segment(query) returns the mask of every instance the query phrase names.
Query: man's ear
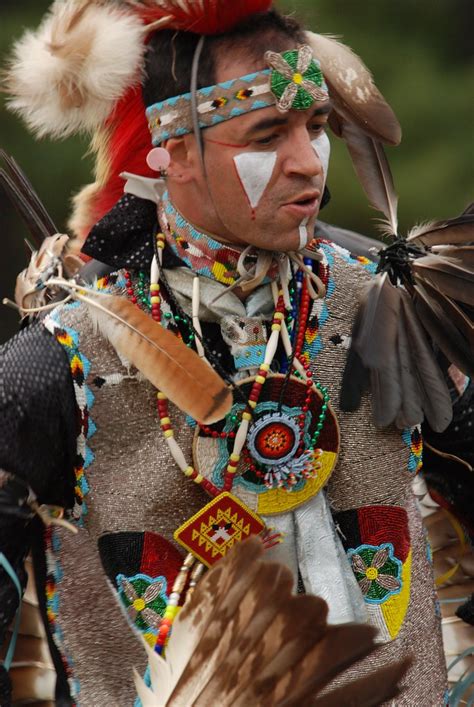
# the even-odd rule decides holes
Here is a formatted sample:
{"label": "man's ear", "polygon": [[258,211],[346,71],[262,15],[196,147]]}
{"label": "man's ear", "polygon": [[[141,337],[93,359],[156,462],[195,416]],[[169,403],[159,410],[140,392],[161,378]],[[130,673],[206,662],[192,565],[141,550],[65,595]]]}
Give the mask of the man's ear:
{"label": "man's ear", "polygon": [[198,165],[197,156],[193,143],[189,138],[192,136],[187,135],[182,137],[171,138],[162,145],[170,152],[171,161],[167,171],[168,173],[168,178],[179,184],[185,184],[194,180],[198,173],[197,169]]}

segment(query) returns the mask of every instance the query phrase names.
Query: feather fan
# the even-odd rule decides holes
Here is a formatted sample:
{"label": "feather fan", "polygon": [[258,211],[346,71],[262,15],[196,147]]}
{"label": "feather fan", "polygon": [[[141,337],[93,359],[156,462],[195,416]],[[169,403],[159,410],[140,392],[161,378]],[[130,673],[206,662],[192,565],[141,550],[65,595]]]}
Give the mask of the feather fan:
{"label": "feather fan", "polygon": [[[102,333],[110,342],[121,358],[134,366],[157,388],[181,409],[195,419],[209,424],[223,418],[229,411],[232,404],[232,395],[231,391],[209,365],[175,336],[126,299],[111,295],[99,295],[81,290],[73,295],[89,306],[91,316]],[[63,286],[68,289],[66,281]]]}
{"label": "feather fan", "polygon": [[[262,560],[262,544],[258,538],[250,538],[236,546],[203,577],[189,601],[175,620],[164,660],[144,643],[149,657],[152,688],[148,689],[136,672],[135,677],[138,694],[144,707],[191,705],[198,707],[215,704],[221,707],[272,706],[296,707],[319,695],[321,690],[339,673],[375,649],[373,626],[350,624],[330,626],[326,623],[327,605],[322,599],[308,595],[292,595],[292,575],[287,567]],[[377,698],[368,704],[378,704],[398,693],[397,683],[407,669],[406,662],[373,671],[372,677],[375,682],[380,674],[386,678],[375,691]],[[361,695],[367,694],[367,683],[356,681],[345,685],[344,692],[347,703],[362,704]],[[327,703],[320,697],[320,705]]]}

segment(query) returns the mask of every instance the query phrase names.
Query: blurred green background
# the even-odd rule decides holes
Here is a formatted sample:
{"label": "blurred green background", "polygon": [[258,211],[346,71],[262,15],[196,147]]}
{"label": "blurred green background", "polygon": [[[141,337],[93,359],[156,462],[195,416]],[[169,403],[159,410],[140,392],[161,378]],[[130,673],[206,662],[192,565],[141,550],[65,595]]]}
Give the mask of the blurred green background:
{"label": "blurred green background", "polygon": [[[401,147],[387,149],[400,198],[399,213],[402,231],[420,220],[457,215],[474,197],[474,71],[472,30],[474,26],[474,1],[469,0],[367,0],[362,3],[346,0],[281,0],[278,4],[284,11],[294,13],[308,28],[339,36],[361,56],[373,72],[377,85],[396,111],[404,130]],[[0,145],[16,158],[27,173],[58,226],[65,229],[71,195],[90,180],[91,161],[85,156],[88,142],[78,138],[55,143],[48,140],[35,141],[19,121],[7,112],[2,101],[0,108]],[[333,154],[329,175],[332,201],[323,214],[325,220],[376,237],[374,218],[378,215],[368,207],[343,145],[333,137]],[[0,193],[0,297],[12,296],[16,274],[27,263],[22,237],[27,235],[19,219]],[[50,4],[49,0],[0,0],[0,62],[4,64],[13,40],[19,37],[26,27],[35,27]],[[17,328],[17,315],[3,306],[0,310],[0,342]]]}

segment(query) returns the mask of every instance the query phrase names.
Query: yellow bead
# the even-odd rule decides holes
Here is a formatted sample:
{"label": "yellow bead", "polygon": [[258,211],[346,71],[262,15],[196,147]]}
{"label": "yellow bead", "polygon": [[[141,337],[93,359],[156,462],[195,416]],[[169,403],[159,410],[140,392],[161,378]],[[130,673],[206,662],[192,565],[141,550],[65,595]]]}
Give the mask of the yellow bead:
{"label": "yellow bead", "polygon": [[236,473],[236,467],[229,465],[226,470],[227,470],[227,472],[232,474]]}
{"label": "yellow bead", "polygon": [[372,566],[367,568],[366,573],[365,573],[367,578],[372,581],[376,580],[378,576],[378,570]]}
{"label": "yellow bead", "polygon": [[272,324],[272,328],[271,326],[272,331],[281,331],[281,325],[277,324]]}
{"label": "yellow bead", "polygon": [[165,438],[169,438],[174,436],[174,431],[172,430],[167,430],[163,432],[165,433],[164,434]]}
{"label": "yellow bead", "polygon": [[266,380],[265,377],[261,376],[262,375],[258,375],[255,377],[255,381],[261,384],[264,384]]}
{"label": "yellow bead", "polygon": [[198,484],[200,484],[203,480],[203,476],[200,474],[199,474],[194,478],[194,482]]}
{"label": "yellow bead", "polygon": [[252,420],[252,416],[251,413],[247,412],[244,412],[242,415],[242,419],[245,420],[250,421]]}
{"label": "yellow bead", "polygon": [[167,397],[164,393],[160,392],[157,393],[157,398],[160,400],[166,400],[167,398]]}
{"label": "yellow bead", "polygon": [[281,312],[276,312],[274,315],[274,319],[284,320],[284,314]]}
{"label": "yellow bead", "polygon": [[150,291],[153,292],[158,292],[160,289],[160,285],[156,283],[152,283],[150,286]]}
{"label": "yellow bead", "polygon": [[303,80],[304,80],[302,74],[297,72],[297,73],[294,74],[292,78],[293,82],[294,83],[298,85],[302,84]]}
{"label": "yellow bead", "polygon": [[138,598],[134,600],[133,605],[136,611],[141,611],[145,608],[146,604],[144,599],[142,598]]}
{"label": "yellow bead", "polygon": [[160,240],[159,240],[157,244],[157,247],[162,249],[166,246],[165,245],[164,241]]}
{"label": "yellow bead", "polygon": [[240,455],[233,453],[230,456],[230,461],[237,462],[240,460]]}
{"label": "yellow bead", "polygon": [[257,402],[252,400],[249,400],[248,403],[249,407],[253,408],[253,409],[257,406]]}
{"label": "yellow bead", "polygon": [[159,296],[153,296],[150,298],[151,304],[159,304],[161,300]]}
{"label": "yellow bead", "polygon": [[165,418],[161,418],[160,423],[162,425],[171,424],[171,421],[169,417],[163,417]]}
{"label": "yellow bead", "polygon": [[194,470],[195,469],[191,466],[188,466],[184,471],[185,476],[189,477],[193,474]]}
{"label": "yellow bead", "polygon": [[268,372],[270,369],[270,364],[264,363],[262,365],[261,363],[260,369]]}

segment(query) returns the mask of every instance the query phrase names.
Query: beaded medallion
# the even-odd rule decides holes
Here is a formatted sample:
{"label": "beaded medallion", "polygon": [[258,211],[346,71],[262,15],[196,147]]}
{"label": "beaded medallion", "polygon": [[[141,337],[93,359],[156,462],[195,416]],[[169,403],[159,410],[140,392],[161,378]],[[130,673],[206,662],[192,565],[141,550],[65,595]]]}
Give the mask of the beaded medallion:
{"label": "beaded medallion", "polygon": [[175,540],[184,547],[208,567],[224,557],[235,544],[253,535],[258,535],[265,527],[263,521],[232,494],[224,492],[215,498],[177,529],[174,534]]}
{"label": "beaded medallion", "polygon": [[[250,509],[258,514],[269,515],[287,512],[303,504],[319,492],[327,482],[337,461],[340,440],[337,420],[328,402],[326,391],[297,378],[277,375],[269,375],[262,389],[234,477],[232,490]],[[211,426],[197,426],[193,446],[194,469],[218,488],[223,488],[227,464],[241,416],[245,409],[241,396],[236,395],[232,409],[226,419]],[[249,378],[238,383],[244,398],[249,394],[255,379]]]}

